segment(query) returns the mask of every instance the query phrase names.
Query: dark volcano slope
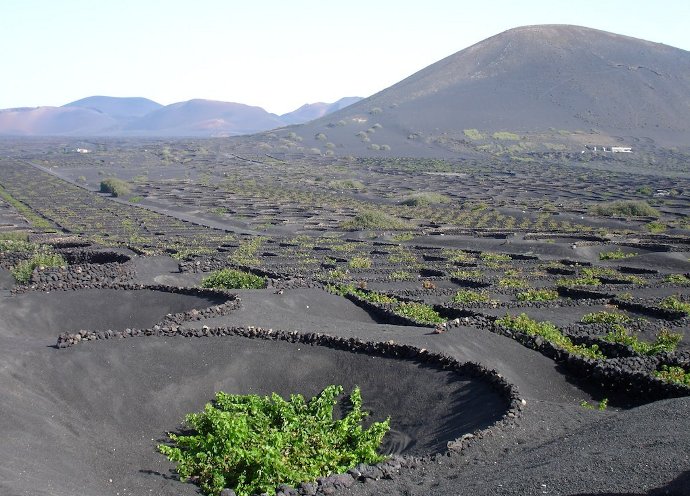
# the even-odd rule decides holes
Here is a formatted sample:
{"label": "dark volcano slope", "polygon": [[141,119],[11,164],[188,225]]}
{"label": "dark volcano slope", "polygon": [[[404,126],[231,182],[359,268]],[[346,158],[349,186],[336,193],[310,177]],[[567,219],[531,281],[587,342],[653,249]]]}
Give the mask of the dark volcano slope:
{"label": "dark volcano slope", "polygon": [[[662,142],[684,143],[690,134],[690,52],[660,44],[582,27],[563,25],[544,25],[516,28],[497,35],[439,61],[387,89],[331,115],[294,129],[309,145],[315,134],[322,132],[340,149],[349,153],[367,149],[370,143],[391,145],[391,154],[400,155],[420,153],[436,146],[440,136],[470,141],[463,131],[474,128],[489,136],[494,132],[537,133],[562,141],[566,131],[595,132],[603,136],[646,137]],[[369,133],[370,142],[361,143],[355,134],[378,123],[383,127]]]}

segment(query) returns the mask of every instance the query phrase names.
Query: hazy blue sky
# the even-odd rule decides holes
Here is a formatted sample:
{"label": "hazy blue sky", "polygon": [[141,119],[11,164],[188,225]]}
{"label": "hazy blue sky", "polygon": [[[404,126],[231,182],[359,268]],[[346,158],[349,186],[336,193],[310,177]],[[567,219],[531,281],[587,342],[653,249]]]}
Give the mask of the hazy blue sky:
{"label": "hazy blue sky", "polygon": [[307,102],[332,101],[344,96],[367,96],[389,86],[433,62],[506,29],[522,25],[552,23],[577,24],[654,41],[690,50],[690,1],[680,1],[598,1],[524,0],[520,1],[402,0],[393,1],[265,0],[0,0],[0,108],[63,104],[89,95],[142,96],[167,104],[197,97],[259,105],[272,112],[285,113]]}

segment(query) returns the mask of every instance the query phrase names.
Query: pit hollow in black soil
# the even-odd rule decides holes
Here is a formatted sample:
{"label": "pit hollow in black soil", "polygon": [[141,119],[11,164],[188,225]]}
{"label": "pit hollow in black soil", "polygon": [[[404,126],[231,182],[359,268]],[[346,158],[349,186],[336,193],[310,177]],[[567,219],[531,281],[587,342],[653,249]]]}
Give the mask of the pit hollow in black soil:
{"label": "pit hollow in black soil", "polygon": [[[309,398],[330,384],[342,384],[347,392],[360,385],[365,409],[372,411],[371,420],[380,420],[390,415],[392,429],[385,442],[385,452],[418,455],[444,451],[448,441],[492,424],[504,415],[509,402],[486,382],[411,361],[377,357],[318,346],[235,337],[183,338],[159,338],[153,337],[96,341],[61,350],[46,348],[25,354],[21,361],[35,363],[31,369],[12,364],[17,374],[2,386],[3,392],[22,390],[20,397],[3,407],[3,444],[0,451],[8,475],[0,486],[11,494],[29,492],[37,487],[22,472],[35,473],[36,480],[51,481],[51,496],[122,494],[197,495],[197,487],[177,481],[171,471],[174,466],[155,450],[156,444],[165,440],[167,432],[176,431],[186,413],[198,411],[221,390],[230,393],[267,395],[275,391],[285,397],[294,392]],[[12,426],[24,429],[21,436],[9,435]],[[73,483],[79,481],[77,493]]]}
{"label": "pit hollow in black soil", "polygon": [[166,315],[204,308],[226,302],[225,298],[210,296],[202,296],[143,289],[133,291],[114,289],[85,289],[70,291],[32,292],[9,296],[2,304],[2,319],[0,319],[0,337],[7,336],[35,339],[45,339],[53,344],[58,333],[66,331],[76,332],[83,329],[94,330],[122,330],[126,328],[143,328],[150,327],[161,321]]}

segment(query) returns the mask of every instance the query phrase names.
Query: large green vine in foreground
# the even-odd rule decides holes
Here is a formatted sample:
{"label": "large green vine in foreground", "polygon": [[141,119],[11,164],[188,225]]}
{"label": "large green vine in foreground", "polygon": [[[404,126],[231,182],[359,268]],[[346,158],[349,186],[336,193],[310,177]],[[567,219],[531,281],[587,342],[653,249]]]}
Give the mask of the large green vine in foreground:
{"label": "large green vine in foreground", "polygon": [[361,409],[362,401],[359,388],[355,388],[350,395],[351,410],[342,420],[333,420],[333,409],[343,391],[342,386],[330,385],[307,403],[302,395],[291,395],[289,402],[274,393],[270,396],[235,395],[218,392],[213,403],[208,403],[202,412],[186,415],[186,423],[196,431],[190,435],[168,434],[173,445],[158,445],[159,451],[178,464],[177,471],[183,480],[193,478],[198,482],[205,494],[216,495],[226,487],[232,488],[240,496],[272,491],[280,484],[297,485],[301,482],[312,481],[321,476],[344,472],[360,463],[377,463],[386,458],[376,452],[389,428],[389,420],[374,423],[367,429],[362,428],[362,422],[369,414]]}

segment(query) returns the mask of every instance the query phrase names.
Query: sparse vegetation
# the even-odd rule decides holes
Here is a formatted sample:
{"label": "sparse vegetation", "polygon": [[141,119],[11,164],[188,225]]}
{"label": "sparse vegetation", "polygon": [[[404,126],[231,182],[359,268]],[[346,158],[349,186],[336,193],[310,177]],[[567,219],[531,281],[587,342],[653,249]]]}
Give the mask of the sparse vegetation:
{"label": "sparse vegetation", "polygon": [[482,279],[482,274],[481,270],[474,269],[472,270],[456,270],[451,273],[452,277],[463,280],[477,281]]}
{"label": "sparse vegetation", "polygon": [[517,278],[513,278],[507,277],[509,278],[504,278],[500,279],[498,283],[499,287],[512,288],[524,288],[529,286],[528,282],[522,279]]}
{"label": "sparse vegetation", "polygon": [[447,203],[451,200],[447,196],[442,194],[431,192],[424,192],[411,195],[402,200],[401,203],[402,205],[418,207],[421,206],[427,206],[431,204],[438,204]]}
{"label": "sparse vegetation", "polygon": [[669,274],[664,278],[664,282],[680,285],[690,285],[690,277],[683,274]]}
{"label": "sparse vegetation", "polygon": [[485,303],[490,301],[489,293],[471,290],[458,290],[451,300],[456,303]]}
{"label": "sparse vegetation", "polygon": [[[597,407],[596,408],[600,411],[604,411],[607,409],[608,405],[608,398],[603,398],[599,403]],[[591,403],[586,400],[582,400],[580,403],[580,406],[586,409],[591,410],[595,410],[595,405]]]}
{"label": "sparse vegetation", "polygon": [[410,232],[403,232],[393,235],[392,238],[393,240],[399,242],[409,241],[413,239],[415,237],[414,233]]}
{"label": "sparse vegetation", "polygon": [[480,254],[480,258],[486,263],[497,263],[508,262],[512,260],[510,256],[506,254],[498,253],[484,252]]}
{"label": "sparse vegetation", "polygon": [[402,302],[394,309],[394,313],[401,316],[406,317],[418,322],[426,324],[436,324],[446,322],[431,306],[422,303],[412,302]]}
{"label": "sparse vegetation", "polygon": [[604,216],[642,217],[659,217],[659,212],[648,204],[646,201],[624,201],[622,200],[609,203],[602,203],[591,207],[589,212],[593,215]]}
{"label": "sparse vegetation", "polygon": [[518,141],[520,140],[520,136],[516,134],[510,132],[504,131],[500,131],[502,132],[494,132],[492,136],[494,137],[492,138],[499,140]]}
{"label": "sparse vegetation", "polygon": [[410,227],[407,224],[400,220],[384,213],[377,211],[362,211],[356,215],[353,219],[344,222],[340,225],[346,229],[361,230],[367,229],[382,230],[402,230]]}
{"label": "sparse vegetation", "polygon": [[266,278],[250,273],[232,269],[223,269],[213,272],[202,279],[201,286],[205,288],[230,289],[263,289],[266,285]]}
{"label": "sparse vegetation", "polygon": [[683,368],[678,366],[674,366],[662,365],[660,370],[654,372],[655,376],[667,382],[678,384],[690,387],[690,373]]}
{"label": "sparse vegetation", "polygon": [[463,263],[468,262],[472,260],[472,258],[470,254],[464,251],[457,249],[442,249],[442,255],[448,259],[448,261],[455,263]]}
{"label": "sparse vegetation", "polygon": [[413,279],[413,275],[410,272],[402,270],[400,271],[394,271],[390,273],[389,278],[390,280],[395,281],[408,281]]}
{"label": "sparse vegetation", "polygon": [[683,335],[677,333],[672,333],[663,328],[657,335],[654,343],[648,343],[640,340],[635,336],[630,334],[624,327],[619,324],[614,324],[613,329],[607,333],[604,339],[610,342],[623,344],[632,348],[637,353],[645,355],[654,355],[665,352],[674,352]]}
{"label": "sparse vegetation", "polygon": [[39,229],[50,229],[53,227],[51,223],[36,213],[30,208],[20,201],[15,198],[0,184],[0,198],[15,208],[20,214],[24,216],[30,224]]}
{"label": "sparse vegetation", "polygon": [[618,260],[630,258],[634,257],[638,254],[633,252],[629,253],[625,252],[620,248],[615,249],[617,250],[602,252],[599,253],[599,259],[603,261],[604,260]]}
{"label": "sparse vegetation", "polygon": [[366,301],[379,304],[396,304],[400,302],[395,298],[376,291],[365,291],[364,289],[355,287],[352,283],[345,285],[332,285],[327,288],[330,292],[343,296],[350,294],[354,295]]}
{"label": "sparse vegetation", "polygon": [[229,258],[230,261],[238,265],[257,266],[261,264],[260,259],[256,256],[258,251],[266,238],[260,237],[248,239],[240,243],[240,244],[235,250]]}
{"label": "sparse vegetation", "polygon": [[349,260],[348,265],[350,268],[359,269],[367,269],[371,268],[372,264],[372,260],[370,258],[362,256],[356,256]]}
{"label": "sparse vegetation", "polygon": [[589,313],[583,316],[581,320],[582,323],[590,324],[593,323],[616,324],[624,323],[628,322],[632,319],[627,315],[615,312],[603,311],[599,311],[597,312]]}
{"label": "sparse vegetation", "polygon": [[206,495],[218,495],[226,487],[232,488],[238,496],[247,496],[260,493],[273,493],[278,485],[287,484],[296,487],[302,482],[311,482],[322,476],[344,472],[360,463],[374,464],[386,458],[377,452],[388,429],[390,420],[372,423],[367,429],[362,425],[369,413],[363,410],[360,390],[356,387],[349,396],[349,412],[341,419],[334,419],[333,410],[343,390],[342,386],[330,385],[307,403],[302,395],[291,395],[287,401],[275,393],[265,397],[217,393],[213,403],[208,403],[202,412],[186,415],[185,422],[192,430],[191,434],[169,434],[171,445],[161,444],[157,449],[177,465],[176,469],[182,480],[194,478]]}
{"label": "sparse vegetation", "polygon": [[27,284],[30,280],[34,270],[38,268],[61,267],[66,267],[67,263],[62,255],[50,252],[48,248],[42,247],[27,260],[22,261],[10,270],[16,281],[21,284]]}
{"label": "sparse vegetation", "polygon": [[651,233],[657,234],[660,233],[664,232],[667,230],[667,226],[665,223],[658,221],[651,221],[645,225],[645,228]]}
{"label": "sparse vegetation", "polygon": [[484,136],[476,129],[464,129],[463,132],[465,136],[472,140],[480,140],[484,139]]}
{"label": "sparse vegetation", "polygon": [[539,322],[530,318],[524,313],[515,317],[508,315],[496,320],[496,324],[512,330],[520,331],[531,336],[539,336],[548,341],[555,346],[564,350],[572,354],[595,359],[601,359],[605,358],[603,354],[595,344],[590,347],[583,345],[576,345],[554,325],[549,321]]}
{"label": "sparse vegetation", "polygon": [[112,177],[105,179],[101,181],[100,186],[100,190],[102,193],[106,193],[110,194],[115,197],[122,197],[130,194],[131,192],[130,185],[126,182],[118,178]]}
{"label": "sparse vegetation", "polygon": [[343,179],[341,180],[334,180],[329,182],[328,185],[330,188],[340,190],[359,190],[364,189],[364,184],[358,180],[348,179]]}
{"label": "sparse vegetation", "polygon": [[685,313],[686,315],[690,315],[690,303],[682,301],[676,296],[669,296],[661,301],[659,305],[662,308],[669,310]]}
{"label": "sparse vegetation", "polygon": [[0,253],[4,252],[27,253],[33,252],[38,249],[38,245],[28,241],[28,234],[22,232],[18,232],[0,232]]}
{"label": "sparse vegetation", "polygon": [[518,301],[550,301],[558,299],[559,295],[557,291],[549,289],[529,289],[529,290],[522,292],[517,293],[516,297]]}

